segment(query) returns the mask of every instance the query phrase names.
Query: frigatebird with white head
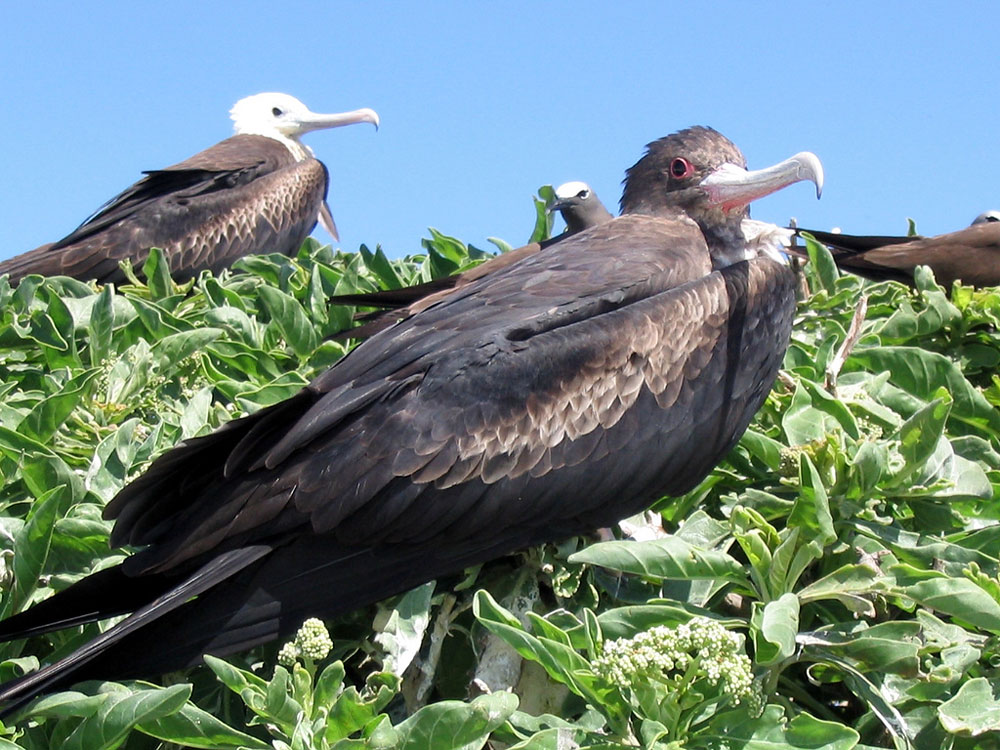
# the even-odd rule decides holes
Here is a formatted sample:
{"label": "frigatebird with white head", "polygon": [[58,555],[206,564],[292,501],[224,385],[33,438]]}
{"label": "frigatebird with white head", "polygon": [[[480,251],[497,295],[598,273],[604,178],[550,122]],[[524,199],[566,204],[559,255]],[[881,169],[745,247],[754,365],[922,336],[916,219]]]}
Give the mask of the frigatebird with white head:
{"label": "frigatebird with white head", "polygon": [[266,252],[293,254],[319,221],[336,240],[337,231],[325,199],[329,180],[327,169],[299,139],[307,132],[358,123],[380,124],[378,116],[371,108],[335,114],[315,114],[296,98],[282,93],[262,93],[239,100],[230,111],[236,134],[176,165],[154,170],[112,200],[65,238],[0,263],[0,274],[7,273],[14,284],[28,274],[61,275],[102,283],[126,281],[118,264],[127,259],[138,270],[152,246],[164,249],[176,279],[189,279],[204,269],[219,271],[244,255]]}
{"label": "frigatebird with white head", "polygon": [[688,492],[732,448],[769,392],[790,337],[796,281],[789,268],[769,257],[749,257],[740,227],[749,201],[800,180],[823,181],[819,159],[805,152],[767,170],[747,171],[740,150],[713,129],[691,128],[654,142],[626,177],[622,216],[592,227],[457,290],[438,303],[366,340],[294,397],[182,444],[159,458],[108,505],[104,514],[115,522],[110,542],[138,550],[119,565],[93,574],[0,625],[0,638],[13,639],[121,614],[131,614],[65,658],[0,688],[7,711],[36,695],[83,679],[149,676],[289,635],[309,616],[331,617],[469,566],[524,548],[614,524],[663,496]]}

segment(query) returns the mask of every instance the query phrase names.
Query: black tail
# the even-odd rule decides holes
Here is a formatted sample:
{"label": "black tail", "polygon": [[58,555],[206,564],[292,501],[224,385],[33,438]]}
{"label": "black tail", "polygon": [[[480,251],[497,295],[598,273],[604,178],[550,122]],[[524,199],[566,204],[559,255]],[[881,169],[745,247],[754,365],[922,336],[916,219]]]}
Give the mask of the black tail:
{"label": "black tail", "polygon": [[861,236],[797,228],[797,234],[808,233],[821,243],[830,247],[835,251],[850,254],[860,254],[883,246],[907,243],[919,239],[919,236]]}
{"label": "black tail", "polygon": [[301,536],[280,547],[255,546],[225,553],[64,659],[0,687],[0,716],[8,715],[42,694],[65,688],[74,683],[90,679],[117,680],[156,676],[200,663],[204,654],[223,656],[293,634],[307,617],[334,617],[407,590],[425,581],[458,572],[476,561],[505,554],[535,540],[513,536],[498,536],[487,549],[475,544],[452,553],[414,546],[349,547],[328,536]]}

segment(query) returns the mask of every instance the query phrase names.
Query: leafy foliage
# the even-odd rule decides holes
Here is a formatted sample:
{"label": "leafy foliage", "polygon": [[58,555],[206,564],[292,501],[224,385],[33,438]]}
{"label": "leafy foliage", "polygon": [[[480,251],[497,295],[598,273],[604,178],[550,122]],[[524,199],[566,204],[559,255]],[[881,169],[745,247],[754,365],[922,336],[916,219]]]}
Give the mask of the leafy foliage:
{"label": "leafy foliage", "polygon": [[[986,749],[1000,744],[998,678],[1000,622],[1000,529],[996,499],[1000,473],[1000,293],[956,286],[949,294],[920,269],[915,290],[840,275],[823,247],[811,242],[804,298],[779,382],[738,447],[694,490],[621,525],[633,540],[572,540],[487,565],[330,623],[330,638],[313,622],[278,661],[278,644],[170,677],[163,687],[144,682],[88,684],[38,700],[2,732],[1,748],[181,746],[203,748],[482,748],[489,742],[515,748],[885,748]],[[100,288],[65,279],[26,278],[15,290],[0,279],[0,615],[12,614],[123,557],[109,548],[101,507],[156,456],[181,440],[290,395],[346,352],[328,336],[350,325],[352,309],[327,306],[328,296],[421,282],[475,264],[489,254],[433,230],[420,255],[391,261],[379,250],[337,254],[308,240],[296,257],[247,257],[234,272],[176,285],[155,251],[143,271],[149,282]],[[0,646],[0,678],[9,679],[82,644],[99,631],[92,625]],[[534,234],[544,236],[552,226],[539,200]],[[724,664],[733,680],[712,678]]]}

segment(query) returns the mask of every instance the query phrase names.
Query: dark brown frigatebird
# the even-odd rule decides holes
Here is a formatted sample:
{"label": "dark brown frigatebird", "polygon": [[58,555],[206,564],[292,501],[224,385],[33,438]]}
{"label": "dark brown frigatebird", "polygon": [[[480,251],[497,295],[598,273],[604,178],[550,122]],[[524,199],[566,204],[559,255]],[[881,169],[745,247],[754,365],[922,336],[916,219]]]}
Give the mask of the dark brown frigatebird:
{"label": "dark brown frigatebird", "polygon": [[115,521],[110,543],[137,549],[118,566],[95,573],[0,624],[5,641],[121,614],[129,615],[71,655],[0,688],[7,711],[34,696],[88,678],[115,679],[153,675],[197,663],[205,653],[223,655],[290,634],[309,616],[331,617],[485,560],[615,523],[663,496],[688,492],[733,447],[769,391],[787,347],[794,311],[794,276],[784,264],[749,252],[740,227],[749,201],[803,179],[821,183],[821,165],[805,152],[768,169],[748,172],[741,152],[717,131],[696,126],[654,142],[626,175],[622,216],[581,232],[457,290],[439,303],[369,338],[295,396],[170,450],[110,502],[104,516]]}
{"label": "dark brown frigatebird", "polygon": [[328,302],[333,304],[383,308],[375,313],[361,313],[354,319],[364,321],[360,326],[337,333],[333,339],[364,339],[438,302],[451,292],[534,254],[578,232],[614,218],[587,183],[576,181],[562,184],[554,190],[555,199],[547,211],[559,211],[566,224],[566,230],[557,236],[538,242],[533,242],[499,255],[466,271],[402,288],[334,296]]}
{"label": "dark brown frigatebird", "polygon": [[[990,211],[979,215],[971,226],[958,231],[931,237],[913,236],[859,236],[797,228],[798,233],[808,232],[818,241],[829,247],[836,263],[842,269],[876,281],[893,280],[912,285],[914,268],[921,265],[931,267],[938,283],[949,288],[955,280],[977,287],[1000,285],[1000,212]],[[804,255],[804,249],[798,248],[795,254]]]}
{"label": "dark brown frigatebird", "polygon": [[8,273],[13,284],[28,274],[71,276],[83,280],[122,283],[127,279],[118,265],[127,258],[138,270],[153,246],[165,250],[175,279],[186,280],[204,269],[221,270],[243,255],[265,252],[293,254],[319,221],[336,240],[336,228],[325,200],[328,184],[328,170],[299,139],[309,131],[365,122],[378,126],[379,118],[371,108],[336,114],[315,114],[294,97],[280,93],[263,93],[239,100],[231,110],[235,135],[171,167],[145,172],[146,176],[117,196],[65,238],[0,263],[0,274]]}

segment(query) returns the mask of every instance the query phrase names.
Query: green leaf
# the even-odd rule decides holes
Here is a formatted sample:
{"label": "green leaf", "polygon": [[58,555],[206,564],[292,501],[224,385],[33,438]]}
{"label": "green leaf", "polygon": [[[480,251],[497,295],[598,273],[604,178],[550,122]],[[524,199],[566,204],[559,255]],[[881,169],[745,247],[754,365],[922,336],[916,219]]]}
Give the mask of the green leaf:
{"label": "green leaf", "polygon": [[569,562],[596,565],[655,579],[678,579],[685,580],[708,579],[720,579],[748,585],[748,581],[741,565],[726,553],[712,550],[700,549],[676,536],[669,536],[662,539],[638,542],[626,541],[615,541],[593,544],[569,557]]}
{"label": "green leaf", "polygon": [[316,347],[318,343],[317,335],[302,306],[293,298],[278,289],[264,286],[260,290],[260,296],[281,336],[299,357],[307,357]]}
{"label": "green leaf", "polygon": [[855,349],[845,368],[860,364],[872,372],[889,371],[891,382],[918,398],[929,402],[934,398],[938,389],[943,387],[954,400],[951,417],[960,420],[968,427],[994,437],[1000,435],[1000,415],[977,389],[968,382],[958,366],[943,355],[920,348],[899,346],[881,346]]}
{"label": "green leaf", "polygon": [[780,705],[768,705],[761,717],[752,717],[747,711],[732,711],[723,715],[722,720],[713,723],[710,730],[700,735],[701,746],[714,748],[726,746],[748,750],[786,750],[790,748],[805,750],[850,750],[858,745],[859,736],[856,731],[838,722],[820,720],[803,711],[787,722]]}
{"label": "green leaf", "polygon": [[528,633],[514,616],[502,607],[485,591],[480,590],[475,597],[473,607],[474,615],[488,630],[501,638],[525,658],[536,662],[554,679],[564,684],[605,714],[613,725],[621,728],[627,714],[623,704],[605,687],[598,686],[587,661],[574,650],[562,643]]}
{"label": "green leaf", "polygon": [[135,726],[138,731],[163,741],[187,747],[226,750],[270,750],[272,745],[233,728],[211,714],[190,703],[185,703],[179,711],[157,718],[143,721]]}
{"label": "green leaf", "polygon": [[477,750],[485,745],[491,733],[505,722],[518,706],[518,698],[510,693],[500,692],[492,694],[480,696],[468,703],[457,701],[441,701],[424,707],[395,727],[400,741],[394,746],[401,750]]}
{"label": "green leaf", "polygon": [[801,235],[805,241],[807,252],[809,257],[810,279],[819,283],[819,286],[829,294],[834,294],[837,280],[840,275],[837,266],[829,249],[806,232]]}
{"label": "green leaf", "polygon": [[803,533],[822,544],[826,544],[836,539],[827,493],[821,476],[809,456],[803,453],[800,463],[799,472],[800,489],[798,497],[788,518],[788,528],[801,528]]}
{"label": "green leaf", "polygon": [[977,736],[989,731],[1000,731],[1000,702],[995,699],[990,683],[986,678],[976,677],[963,684],[952,698],[940,705],[938,709],[938,716],[941,723],[948,732],[965,736]]}
{"label": "green leaf", "polygon": [[59,516],[67,494],[64,486],[57,486],[40,496],[35,502],[26,523],[14,537],[14,557],[13,564],[15,579],[14,586],[4,602],[3,611],[5,617],[17,612],[37,586],[48,556],[56,520]]}
{"label": "green leaf", "polygon": [[793,594],[787,593],[761,607],[756,602],[754,615],[751,621],[751,631],[755,643],[757,664],[770,665],[789,658],[795,653],[799,622],[799,599]]}
{"label": "green leaf", "polygon": [[176,293],[176,286],[171,277],[168,259],[161,248],[150,248],[149,254],[142,266],[142,271],[153,299],[161,299]]}
{"label": "green leaf", "polygon": [[801,635],[798,640],[803,646],[802,660],[821,662],[832,656],[850,661],[855,668],[868,673],[891,673],[916,678],[920,669],[920,651],[923,646],[923,630],[917,622],[890,621],[872,626],[849,624],[839,625]]}
{"label": "green leaf", "polygon": [[875,616],[875,612],[867,596],[875,593],[885,593],[891,579],[866,564],[852,564],[843,566],[797,591],[799,600],[803,604],[830,599],[839,601],[859,615]]}
{"label": "green leaf", "polygon": [[[370,675],[362,694],[353,686],[342,691],[330,705],[324,733],[327,742],[334,742],[363,729],[367,732],[372,723],[378,721],[377,716],[389,703],[398,692],[401,682],[400,678],[390,673],[382,672]],[[317,692],[316,706],[325,705],[319,701]]]}
{"label": "green leaf", "polygon": [[48,443],[81,401],[90,391],[90,385],[101,372],[96,369],[89,369],[78,372],[55,393],[51,394],[36,405],[21,424],[20,428],[42,443]]}
{"label": "green leaf", "polygon": [[430,620],[431,597],[436,583],[432,581],[415,588],[401,597],[391,613],[388,620],[374,639],[384,650],[383,670],[401,676],[419,652]]}
{"label": "green leaf", "polygon": [[113,311],[114,289],[113,284],[106,284],[94,298],[89,321],[90,362],[93,367],[97,367],[105,360],[110,357],[112,350],[114,315]]}
{"label": "green leaf", "polygon": [[161,373],[165,377],[170,377],[177,369],[184,359],[200,351],[223,335],[222,329],[205,327],[167,335],[152,346],[151,353],[156,360]]}
{"label": "green leaf", "polygon": [[556,199],[555,192],[549,184],[539,188],[537,192],[540,198],[533,199],[535,211],[535,223],[531,234],[527,243],[542,242],[551,236],[553,224],[553,218],[548,208]]}
{"label": "green leaf", "polygon": [[[926,607],[952,616],[981,629],[994,634],[1000,634],[1000,604],[981,588],[971,581],[963,578],[951,578],[938,574],[932,574],[928,578],[912,584],[903,586],[900,590],[903,595]],[[907,570],[907,566],[895,566],[889,571],[898,575]]]}
{"label": "green leaf", "polygon": [[746,448],[750,454],[760,460],[772,471],[777,471],[781,465],[781,452],[783,445],[779,442],[749,427],[741,438],[740,445]]}
{"label": "green leaf", "polygon": [[191,685],[181,684],[166,688],[142,689],[136,692],[121,688],[103,695],[103,700],[94,714],[86,717],[60,745],[61,750],[110,750],[118,747],[136,725],[145,722],[152,722],[177,711],[184,705],[191,693]]}
{"label": "green leaf", "polygon": [[952,400],[946,389],[940,387],[935,393],[935,399],[908,419],[899,429],[900,452],[907,463],[904,469],[897,475],[897,479],[908,476],[914,471],[923,467],[935,452],[942,437],[946,422],[952,406]]}
{"label": "green leaf", "polygon": [[[396,272],[380,247],[376,247],[376,251],[372,253],[365,245],[361,245],[359,252],[369,270],[374,274],[384,289],[400,289],[403,285]],[[435,234],[435,229],[430,231]]]}

